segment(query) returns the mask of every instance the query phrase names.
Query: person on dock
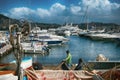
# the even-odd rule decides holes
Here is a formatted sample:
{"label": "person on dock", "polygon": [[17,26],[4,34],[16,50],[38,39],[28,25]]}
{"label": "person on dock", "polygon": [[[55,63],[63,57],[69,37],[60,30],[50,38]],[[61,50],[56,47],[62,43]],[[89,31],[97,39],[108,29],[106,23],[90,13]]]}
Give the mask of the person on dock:
{"label": "person on dock", "polygon": [[83,62],[82,58],[81,57],[78,61],[78,63],[74,70],[82,70]]}
{"label": "person on dock", "polygon": [[[64,64],[62,66],[63,69],[69,70],[72,65],[72,56],[69,51],[69,50],[66,51],[67,57],[63,60]],[[66,68],[65,69],[65,67],[66,67]]]}

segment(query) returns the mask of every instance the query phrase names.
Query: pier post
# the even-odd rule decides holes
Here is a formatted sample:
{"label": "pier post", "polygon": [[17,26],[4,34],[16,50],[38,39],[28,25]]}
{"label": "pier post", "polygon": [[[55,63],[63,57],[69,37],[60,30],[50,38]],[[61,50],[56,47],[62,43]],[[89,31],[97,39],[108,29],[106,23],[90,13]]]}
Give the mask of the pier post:
{"label": "pier post", "polygon": [[23,80],[23,77],[21,77],[21,67],[22,55],[20,45],[20,38],[21,32],[17,32],[17,45],[16,43],[17,47],[16,45],[17,49],[16,47],[17,51],[17,62],[16,60],[17,64],[17,68],[18,72],[17,71],[18,76],[18,80]]}

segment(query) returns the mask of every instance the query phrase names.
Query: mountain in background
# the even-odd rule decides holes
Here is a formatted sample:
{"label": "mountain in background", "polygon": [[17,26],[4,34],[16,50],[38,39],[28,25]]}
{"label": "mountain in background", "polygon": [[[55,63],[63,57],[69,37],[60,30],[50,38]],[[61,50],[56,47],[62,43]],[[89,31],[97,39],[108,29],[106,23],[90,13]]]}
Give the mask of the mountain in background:
{"label": "mountain in background", "polygon": [[[3,15],[4,14],[0,14],[0,30],[8,30],[9,29],[9,25],[12,24],[18,24],[21,28],[21,22],[22,18],[21,20],[13,19]],[[39,27],[42,29],[55,28],[59,27],[60,26],[62,25],[58,24],[52,23],[54,24],[45,23],[31,22],[31,27],[33,27],[31,28],[36,27],[36,24],[38,28]]]}
{"label": "mountain in background", "polygon": [[9,25],[12,24],[19,24],[19,20],[10,18],[6,16],[5,16],[2,14],[0,14],[0,30],[8,30],[9,29]]}
{"label": "mountain in background", "polygon": [[[17,25],[21,26],[21,22],[20,24],[21,21],[16,19],[13,19],[3,15],[4,14],[0,14],[0,30],[8,30],[9,29],[9,25],[12,24],[19,24]],[[119,30],[120,32],[120,25],[112,23],[108,23],[96,22],[91,22],[90,21],[89,26],[93,26],[100,29],[106,28],[104,29],[108,30]],[[40,23],[36,22],[38,23],[34,22],[31,22],[31,27],[33,27],[31,28],[36,27],[36,24],[38,28],[39,27],[42,29],[56,28],[60,27],[62,25],[58,24],[44,23]],[[72,24],[74,25],[78,25],[78,27],[82,29],[86,29],[86,24],[88,23],[82,23],[80,24]]]}

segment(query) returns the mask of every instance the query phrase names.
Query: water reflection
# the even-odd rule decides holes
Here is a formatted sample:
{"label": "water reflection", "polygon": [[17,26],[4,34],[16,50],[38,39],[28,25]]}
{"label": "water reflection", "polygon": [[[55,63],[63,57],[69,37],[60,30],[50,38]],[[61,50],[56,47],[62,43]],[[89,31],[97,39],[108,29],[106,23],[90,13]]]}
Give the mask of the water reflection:
{"label": "water reflection", "polygon": [[[117,43],[102,41],[93,41],[89,39],[80,37],[78,36],[70,36],[72,37],[68,37],[70,41],[66,44],[61,46],[52,46],[50,51],[49,55],[43,55],[45,56],[38,54],[25,54],[25,56],[32,56],[33,60],[33,62],[39,62],[43,64],[59,64],[66,56],[65,52],[66,52],[67,49],[69,49],[71,53],[73,58],[72,61],[73,63],[77,63],[79,58],[83,58],[86,61],[92,60],[91,61],[95,60],[96,56],[99,54],[103,54],[108,58],[110,59],[108,60],[114,61],[119,60],[120,62],[120,45],[119,47]],[[13,60],[14,58],[13,54],[10,54],[6,56],[1,59],[0,58],[0,63],[3,62],[7,62]]]}

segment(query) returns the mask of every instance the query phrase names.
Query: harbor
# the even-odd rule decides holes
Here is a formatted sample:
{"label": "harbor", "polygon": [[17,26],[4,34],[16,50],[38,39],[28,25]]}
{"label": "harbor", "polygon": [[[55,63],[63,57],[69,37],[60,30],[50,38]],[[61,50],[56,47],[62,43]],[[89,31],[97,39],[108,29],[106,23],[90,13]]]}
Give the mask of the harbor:
{"label": "harbor", "polygon": [[2,0],[0,3],[0,80],[120,80],[120,15],[120,1],[118,0],[60,0],[35,0],[37,1],[31,0]]}
{"label": "harbor", "polygon": [[[77,63],[79,58],[83,58],[86,61],[95,61],[96,58],[98,54],[104,54],[108,59],[109,57],[109,61],[116,61],[120,61],[119,58],[120,60],[120,57],[118,56],[120,52],[119,50],[120,48],[119,43],[118,45],[115,41],[114,43],[109,41],[95,41],[85,37],[85,38],[77,36],[71,36],[66,38],[70,39],[69,40],[67,43],[59,46],[60,45],[55,46],[51,46],[51,48],[49,54],[47,55],[42,56],[41,54],[24,54],[24,55],[29,57],[32,56],[33,60],[33,62],[39,62],[46,65],[49,64],[59,64],[61,60],[65,58],[65,52],[68,48],[73,56],[73,63],[75,64]],[[3,60],[0,60],[2,64],[2,62],[3,62],[7,63],[8,61],[12,61],[14,58],[12,53],[10,54],[7,55],[7,56],[0,58]],[[79,42],[79,46],[78,44]],[[86,46],[83,46],[84,45]]]}
{"label": "harbor", "polygon": [[[86,61],[84,62],[94,63],[94,66],[97,63],[98,66],[96,66],[92,67],[98,72],[95,72],[99,74],[99,69],[102,73],[100,74],[103,78],[106,74],[106,73],[108,74],[111,72],[106,72],[110,69],[111,69],[116,66],[117,68],[117,65],[120,65],[119,58],[120,60],[119,54],[120,46],[115,41],[114,43],[110,41],[95,41],[85,37],[75,36],[67,36],[69,37],[65,37],[69,39],[69,41],[65,44],[61,45],[51,46],[51,49],[49,54],[45,55],[31,53],[29,54],[24,54],[25,57],[31,57],[31,58],[25,59],[25,63],[24,61],[21,66],[23,66],[24,72],[29,76],[31,76],[31,72],[30,70],[27,71],[26,67],[28,67],[32,66],[31,61],[31,59],[32,57],[32,63],[36,63],[35,62],[42,64],[43,68],[39,70],[32,71],[33,72],[32,75],[37,75],[41,74],[41,76],[33,78],[33,79],[38,80],[36,79],[44,80],[44,79],[48,80],[50,79],[55,80],[60,78],[63,79],[75,79],[73,80],[82,79],[93,80],[92,74],[93,76],[93,74],[85,72],[83,69],[83,71],[81,70],[76,71],[76,70],[69,71],[63,70],[60,69],[60,65],[58,68],[59,63],[65,58],[65,52],[68,48],[69,49],[73,57],[72,62],[73,60],[73,64],[77,64],[79,58],[82,58]],[[1,61],[0,63],[8,63],[14,60],[13,54],[11,51],[11,53],[7,55],[2,57],[0,61]],[[109,57],[109,61],[102,62],[96,62],[96,58],[99,53],[100,55],[100,53],[104,54],[108,59]],[[17,77],[12,75],[8,75],[11,79],[13,78],[17,80]],[[7,72],[7,71],[3,73],[5,74],[6,73],[15,73],[13,72]],[[25,77],[24,78],[23,80],[30,79]],[[13,71],[15,69],[15,65],[14,68],[12,67]],[[117,75],[111,74],[112,76],[116,76]],[[107,77],[106,79],[104,78],[106,80],[109,78]],[[71,77],[66,77],[66,76],[70,76]],[[91,49],[88,48],[92,47],[91,48]],[[82,46],[85,45],[87,46]],[[9,68],[10,70],[10,65]],[[59,76],[54,76],[57,75]],[[78,44],[79,42],[79,46]],[[26,63],[27,61],[27,65]]]}
{"label": "harbor", "polygon": [[[82,35],[78,34],[84,30],[77,28],[79,30],[73,29],[71,30],[72,25],[66,27],[69,27],[69,35],[66,35],[66,33],[62,32],[63,35],[61,36],[54,31],[49,33],[49,31],[47,30],[42,30],[38,27],[34,27],[33,29],[29,30],[29,29],[25,32],[23,33],[27,33],[27,37],[26,35],[24,36],[19,29],[19,25],[15,24],[13,24],[9,26],[9,35],[7,31],[3,34],[5,35],[1,37],[1,44],[3,43],[9,45],[8,49],[12,49],[12,51],[11,52],[7,52],[7,47],[4,45],[1,46],[1,50],[5,47],[6,50],[2,54],[0,60],[0,74],[4,74],[5,75],[0,76],[2,80],[7,78],[5,74],[12,78],[15,77],[17,80],[17,78],[21,80],[29,80],[29,78],[33,80],[42,79],[48,78],[47,79],[47,80],[52,79],[57,79],[60,77],[55,77],[47,73],[50,73],[56,75],[61,75],[62,78],[69,79],[71,80],[70,76],[72,75],[75,80],[78,79],[83,79],[94,80],[94,74],[98,74],[100,75],[99,79],[103,79],[103,78],[107,80],[110,77],[105,77],[103,76],[109,75],[118,76],[120,61],[120,57],[118,56],[120,52],[120,45],[119,40],[115,41],[117,40],[115,39],[119,39],[119,33],[114,33],[115,38],[110,36],[113,34],[103,33],[89,33],[89,31]],[[70,69],[63,60],[66,58],[66,51],[69,50],[69,54],[73,55],[72,56],[72,65]],[[93,34],[96,35],[101,34],[104,36],[95,36],[96,38],[100,37],[100,40],[92,39],[90,38],[89,34]],[[44,73],[46,77],[40,76],[42,77],[34,77],[41,73],[41,76],[43,72]],[[83,59],[83,63],[82,67],[79,67],[80,63],[79,62],[80,59]],[[116,73],[114,74],[109,74],[109,70],[110,72],[112,68]],[[30,22],[27,22],[22,25],[25,25],[30,26]],[[64,72],[68,77],[63,76]],[[73,36],[71,32],[75,32],[75,34]],[[64,71],[67,70],[73,70],[72,72],[68,71]],[[25,26],[20,30],[24,30]],[[9,37],[3,40],[4,37]],[[18,75],[18,77],[14,76],[16,74]],[[13,35],[13,33],[14,29],[15,31]],[[81,72],[82,69],[84,73]],[[8,53],[10,54],[6,54],[6,52]],[[96,70],[95,71],[95,72],[92,71]],[[12,75],[9,74],[12,73]],[[116,78],[119,79],[119,77]],[[85,74],[87,73],[88,75]],[[51,76],[50,78],[48,77]]]}

